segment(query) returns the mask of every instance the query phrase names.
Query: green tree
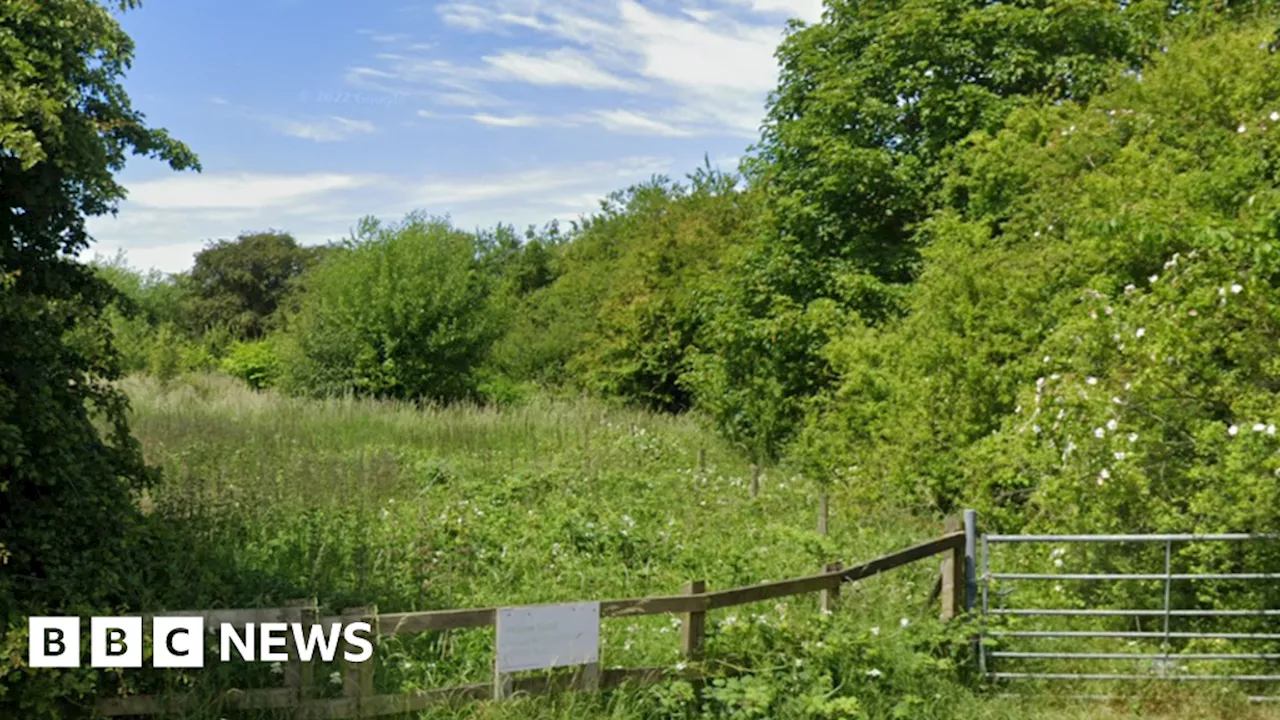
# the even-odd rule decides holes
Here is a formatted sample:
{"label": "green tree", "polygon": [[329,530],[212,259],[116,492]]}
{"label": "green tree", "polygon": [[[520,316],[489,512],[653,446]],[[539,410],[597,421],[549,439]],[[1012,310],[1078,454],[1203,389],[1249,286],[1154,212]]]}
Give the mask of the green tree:
{"label": "green tree", "polygon": [[196,256],[190,279],[192,298],[190,317],[193,329],[203,331],[216,326],[226,327],[236,337],[250,339],[260,338],[267,330],[268,320],[277,309],[296,278],[321,255],[323,248],[306,248],[299,245],[290,234],[276,231],[241,234],[233,240],[220,240],[208,243]]}
{"label": "green tree", "polygon": [[692,381],[723,430],[776,453],[797,429],[806,401],[829,386],[834,376],[825,350],[837,329],[883,323],[905,312],[904,289],[919,275],[921,249],[930,237],[917,231],[934,210],[947,156],[972,132],[996,129],[1019,106],[1085,100],[1100,91],[1121,71],[1136,71],[1177,24],[1211,26],[1225,18],[1258,12],[1256,5],[1218,9],[1218,5],[1159,0],[1118,3],[1065,0],[1031,3],[992,3],[981,0],[905,0],[890,2],[829,0],[821,23],[793,26],[778,51],[781,69],[778,87],[770,97],[762,139],[744,165],[748,180],[765,191],[770,222],[714,305],[721,308]]}
{"label": "green tree", "polygon": [[[74,260],[91,242],[85,230],[86,217],[111,212],[126,191],[112,179],[131,153],[161,159],[175,169],[198,168],[194,154],[163,131],[146,127],[142,114],[133,109],[120,81],[133,56],[133,45],[107,7],[91,0],[2,0],[0,8],[0,234],[0,414],[0,623],[11,629],[22,615],[122,601],[127,585],[126,537],[136,512],[131,493],[154,480],[127,425],[125,397],[110,384],[119,370],[101,314],[118,295],[87,266]],[[4,654],[19,656],[20,648],[5,644]],[[5,685],[16,681],[5,664]],[[30,716],[40,708],[25,707],[20,716]],[[136,2],[117,3],[122,11]]]}
{"label": "green tree", "polygon": [[355,236],[344,246],[334,250],[303,277],[297,312],[290,315],[281,362],[284,388],[321,396],[351,392],[376,396],[451,401],[474,394],[477,369],[485,357],[499,328],[489,303],[489,280],[480,263],[474,236],[454,229],[447,221],[413,213],[399,224],[384,225],[371,218],[363,219]]}

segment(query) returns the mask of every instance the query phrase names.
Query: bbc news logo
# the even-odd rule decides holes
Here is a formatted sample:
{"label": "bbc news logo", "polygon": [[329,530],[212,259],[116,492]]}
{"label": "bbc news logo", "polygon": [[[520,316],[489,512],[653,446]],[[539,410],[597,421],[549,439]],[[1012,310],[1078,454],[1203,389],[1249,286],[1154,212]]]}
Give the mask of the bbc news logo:
{"label": "bbc news logo", "polygon": [[[344,643],[343,660],[353,663],[365,662],[372,657],[371,627],[368,622],[353,622],[341,627],[338,623],[305,625],[301,623],[268,622],[257,624],[250,622],[241,630],[229,622],[218,626],[218,652],[221,663],[238,659],[250,662],[283,662],[291,659],[286,649],[291,638],[299,660],[307,663],[314,658],[331,663]],[[151,628],[152,666],[159,668],[203,668],[206,658],[204,617],[153,617]],[[90,621],[90,666],[96,668],[139,668],[143,666],[144,631],[142,617],[93,617]],[[81,666],[81,618],[73,616],[29,618],[29,666],[36,668],[76,668]]]}

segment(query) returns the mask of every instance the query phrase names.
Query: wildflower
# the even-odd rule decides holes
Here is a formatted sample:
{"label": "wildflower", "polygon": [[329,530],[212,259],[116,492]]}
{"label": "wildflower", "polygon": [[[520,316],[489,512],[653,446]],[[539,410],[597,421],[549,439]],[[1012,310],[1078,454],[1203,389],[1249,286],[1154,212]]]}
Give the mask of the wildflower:
{"label": "wildflower", "polygon": [[687,666],[685,662],[681,661],[682,662],[678,662],[674,665],[674,669],[679,672],[685,670]]}
{"label": "wildflower", "polygon": [[1131,444],[1136,442],[1140,436],[1136,432],[1128,434],[1128,440]]}
{"label": "wildflower", "polygon": [[1275,435],[1276,431],[1276,426],[1273,424],[1269,424],[1266,429],[1267,435]]}
{"label": "wildflower", "polygon": [[1055,559],[1053,564],[1056,568],[1060,568],[1063,567],[1063,560],[1059,559]]}
{"label": "wildflower", "polygon": [[1280,112],[1272,111],[1269,116],[1269,119],[1274,122],[1276,121],[1280,121]]}
{"label": "wildflower", "polygon": [[1233,437],[1237,435],[1239,430],[1238,426],[1233,424],[1228,429],[1228,434]]}
{"label": "wildflower", "polygon": [[1245,133],[1246,131],[1246,125],[1242,124],[1238,126],[1237,132],[1241,134]]}
{"label": "wildflower", "polygon": [[1255,432],[1262,432],[1266,430],[1266,425],[1262,423],[1255,423],[1251,429]]}
{"label": "wildflower", "polygon": [[1233,294],[1238,294],[1243,291],[1243,287],[1239,284],[1233,284],[1230,289]]}
{"label": "wildflower", "polygon": [[1112,307],[1110,306],[1106,306],[1104,310],[1106,314],[1108,316],[1112,315],[1114,311]]}
{"label": "wildflower", "polygon": [[1051,551],[1050,556],[1051,559],[1055,559],[1065,555],[1066,549],[1062,547],[1058,547]]}
{"label": "wildflower", "polygon": [[904,628],[908,627],[910,623],[908,618],[903,617],[900,621],[900,626]]}
{"label": "wildflower", "polygon": [[1130,294],[1136,290],[1136,286],[1132,284],[1127,284],[1124,289],[1125,295]]}
{"label": "wildflower", "polygon": [[1094,436],[1099,439],[1105,438],[1105,430],[1100,427],[1094,430]]}
{"label": "wildflower", "polygon": [[283,674],[284,670],[283,665],[279,662],[273,662],[271,665],[270,670],[272,673],[278,675]]}
{"label": "wildflower", "polygon": [[340,673],[336,671],[330,674],[329,678],[329,682],[334,685],[338,685],[342,684],[342,678]]}
{"label": "wildflower", "polygon": [[1092,386],[1097,384],[1097,378],[1092,376],[1091,376],[1086,379],[1087,384]]}
{"label": "wildflower", "polygon": [[1146,333],[1145,328],[1140,328],[1135,332],[1135,336],[1139,338],[1144,337]]}
{"label": "wildflower", "polygon": [[883,673],[878,669],[874,668],[865,672],[867,676],[873,678],[877,678],[881,677]]}
{"label": "wildflower", "polygon": [[1159,277],[1158,275],[1151,275],[1148,279],[1150,283],[1154,284],[1158,281]]}
{"label": "wildflower", "polygon": [[1109,469],[1103,468],[1099,473],[1098,477],[1102,480],[1106,480],[1110,479],[1111,475]]}
{"label": "wildflower", "polygon": [[1051,356],[1047,355],[1043,358],[1043,362],[1047,364],[1051,361]]}
{"label": "wildflower", "polygon": [[1118,405],[1122,405],[1125,403],[1117,396],[1113,396],[1111,399],[1112,403]]}
{"label": "wildflower", "polygon": [[1039,425],[1032,425],[1032,430],[1034,434],[1039,434],[1041,433],[1041,429]]}
{"label": "wildflower", "polygon": [[1193,317],[1198,317],[1198,312],[1194,309],[1192,309],[1188,311],[1188,316]]}
{"label": "wildflower", "polygon": [[870,633],[874,636],[878,636],[880,633],[880,629],[878,626],[874,626],[870,628]]}
{"label": "wildflower", "polygon": [[1119,425],[1115,419],[1111,419],[1107,422],[1106,426],[1108,430],[1115,431]]}
{"label": "wildflower", "polygon": [[1119,461],[1123,461],[1126,457],[1126,452],[1118,451],[1113,453],[1114,458]]}

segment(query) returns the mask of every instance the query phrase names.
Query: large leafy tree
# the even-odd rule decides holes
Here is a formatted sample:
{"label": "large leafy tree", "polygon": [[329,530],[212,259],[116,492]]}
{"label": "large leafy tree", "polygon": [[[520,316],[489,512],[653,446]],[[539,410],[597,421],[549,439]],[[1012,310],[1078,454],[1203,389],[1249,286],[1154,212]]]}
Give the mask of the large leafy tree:
{"label": "large leafy tree", "polygon": [[193,297],[191,316],[198,330],[220,325],[241,338],[259,338],[266,332],[268,319],[274,313],[291,286],[292,281],[320,256],[324,248],[303,248],[288,232],[268,231],[242,234],[233,240],[221,240],[209,243],[196,257],[190,277]]}
{"label": "large leafy tree", "polygon": [[810,26],[794,25],[778,52],[781,70],[778,87],[770,98],[762,140],[745,166],[750,182],[766,191],[771,222],[733,280],[724,286],[692,380],[725,433],[770,453],[779,452],[804,415],[806,400],[830,385],[833,376],[826,349],[831,337],[854,325],[876,326],[905,312],[904,288],[917,278],[925,236],[916,230],[935,208],[945,159],[970,132],[997,129],[1010,112],[1023,105],[1083,100],[1102,90],[1119,71],[1139,69],[1175,22],[1210,22],[1226,13],[1253,13],[1255,6],[1230,11],[1178,1],[1099,2],[1092,0],[1055,0],[993,3],[982,0],[827,0],[823,21]]}
{"label": "large leafy tree", "polygon": [[[131,492],[154,480],[126,423],[126,399],[110,383],[117,375],[117,361],[101,316],[116,292],[76,257],[89,245],[85,218],[111,212],[126,191],[112,178],[132,153],[158,158],[176,169],[198,168],[196,156],[162,130],[148,128],[120,84],[133,55],[133,45],[109,9],[93,0],[0,0],[0,628],[11,626],[21,614],[120,600],[127,570],[125,536],[135,512]],[[137,5],[130,1],[116,4],[121,12]]]}

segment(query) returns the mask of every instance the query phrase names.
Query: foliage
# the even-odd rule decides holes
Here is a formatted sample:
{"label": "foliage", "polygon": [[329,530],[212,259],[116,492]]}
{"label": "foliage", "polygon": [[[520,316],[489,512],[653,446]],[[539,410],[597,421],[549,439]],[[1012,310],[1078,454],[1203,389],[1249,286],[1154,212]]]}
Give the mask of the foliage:
{"label": "foliage", "polygon": [[[74,257],[86,248],[85,217],[110,212],[125,192],[112,178],[131,153],[162,159],[175,169],[196,167],[195,155],[161,130],[147,128],[142,115],[133,108],[119,80],[132,59],[133,45],[106,7],[90,0],[4,1],[0,5],[0,136],[0,338],[0,559],[0,653],[6,658],[23,656],[21,635],[9,633],[26,615],[106,606],[126,596],[131,529],[138,519],[131,492],[152,484],[156,474],[146,467],[126,420],[127,398],[108,383],[118,375],[118,359],[111,346],[103,312],[119,294]],[[63,702],[89,686],[84,673],[47,673],[37,680],[6,662],[0,669],[0,697],[6,716],[56,715]],[[19,697],[12,694],[14,685],[27,688]]]}
{"label": "foliage", "polygon": [[905,318],[876,331],[847,332],[828,351],[842,378],[837,389],[821,398],[796,450],[816,468],[866,488],[869,496],[945,509],[977,503],[994,527],[1069,531],[1180,532],[1269,531],[1276,526],[1274,361],[1278,219],[1276,125],[1280,125],[1280,89],[1267,25],[1174,42],[1142,71],[1087,103],[1023,108],[999,132],[975,134],[952,166],[945,191],[952,206],[921,227],[930,240]]}
{"label": "foliage", "polygon": [[236,239],[211,242],[195,256],[194,266],[190,273],[191,294],[190,323],[201,330],[220,325],[229,329],[236,338],[259,339],[268,328],[269,321],[290,289],[292,281],[323,254],[323,248],[304,248],[290,234],[277,231],[240,234]]}
{"label": "foliage", "polygon": [[251,388],[262,389],[274,386],[280,374],[280,367],[275,347],[270,340],[248,342],[238,342],[232,345],[226,356],[219,365],[223,371],[246,382]]}
{"label": "foliage", "polygon": [[1156,0],[1114,4],[1061,0],[1044,3],[992,3],[975,0],[911,0],[895,4],[830,0],[821,23],[793,27],[777,53],[782,68],[778,86],[770,98],[761,143],[744,164],[749,182],[764,189],[770,222],[714,305],[721,312],[705,342],[695,385],[722,427],[772,455],[778,453],[800,424],[804,402],[832,385],[828,349],[833,327],[876,326],[906,312],[904,293],[921,271],[920,251],[931,238],[917,229],[933,212],[949,154],[974,130],[995,131],[1014,108],[1080,101],[1100,91],[1119,70],[1137,70],[1175,24],[1212,27],[1220,18],[1253,13],[1257,7],[1225,10]]}
{"label": "foliage", "polygon": [[298,310],[288,318],[288,331],[281,348],[284,388],[313,395],[331,395],[351,392],[387,397],[449,401],[468,397],[475,391],[476,373],[498,329],[488,300],[489,281],[480,268],[474,236],[452,228],[447,221],[412,213],[400,224],[384,225],[370,217],[361,223],[358,234],[339,249],[335,249],[303,278]]}

